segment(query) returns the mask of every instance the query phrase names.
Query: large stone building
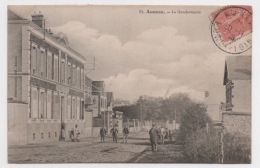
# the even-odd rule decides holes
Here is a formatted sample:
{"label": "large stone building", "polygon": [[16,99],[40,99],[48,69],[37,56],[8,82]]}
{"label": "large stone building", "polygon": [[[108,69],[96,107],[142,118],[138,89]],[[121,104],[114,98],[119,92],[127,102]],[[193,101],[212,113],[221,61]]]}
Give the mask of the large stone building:
{"label": "large stone building", "polygon": [[[90,128],[88,124],[86,129],[87,117],[91,116],[85,114],[84,106],[84,66],[86,62],[86,58],[68,46],[67,36],[61,33],[56,35],[45,29],[45,21],[42,13],[32,15],[32,21],[24,18],[12,11],[8,9],[8,140],[9,144],[24,144],[51,141],[57,141],[61,139],[68,139],[70,130],[77,124],[83,138],[86,134],[86,130]],[[60,129],[65,127],[65,130]]]}
{"label": "large stone building", "polygon": [[238,135],[251,137],[251,56],[227,56],[225,64],[224,80],[223,84],[226,86],[226,103],[221,105],[222,115],[222,121],[224,124],[226,131]]}

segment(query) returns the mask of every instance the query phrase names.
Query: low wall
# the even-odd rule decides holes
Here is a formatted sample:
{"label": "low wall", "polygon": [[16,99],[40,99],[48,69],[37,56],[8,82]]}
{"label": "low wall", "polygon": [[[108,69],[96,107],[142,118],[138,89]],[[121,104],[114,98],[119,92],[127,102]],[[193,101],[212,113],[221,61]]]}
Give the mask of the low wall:
{"label": "low wall", "polygon": [[251,137],[251,114],[249,113],[245,113],[239,112],[241,113],[235,112],[223,112],[222,115],[222,119],[226,132],[227,132],[241,136],[244,136]]}

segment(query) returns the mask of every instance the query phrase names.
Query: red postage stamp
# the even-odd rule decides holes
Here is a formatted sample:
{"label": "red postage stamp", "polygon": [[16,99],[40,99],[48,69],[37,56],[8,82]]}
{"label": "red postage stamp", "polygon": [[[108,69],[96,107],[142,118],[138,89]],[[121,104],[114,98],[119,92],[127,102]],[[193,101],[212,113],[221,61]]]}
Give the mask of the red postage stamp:
{"label": "red postage stamp", "polygon": [[211,22],[212,20],[211,28],[211,32],[212,38],[217,47],[224,51],[228,53],[235,54],[243,53],[244,52],[251,48],[252,20],[252,10],[251,6],[228,6],[224,8],[212,13],[210,16]]}

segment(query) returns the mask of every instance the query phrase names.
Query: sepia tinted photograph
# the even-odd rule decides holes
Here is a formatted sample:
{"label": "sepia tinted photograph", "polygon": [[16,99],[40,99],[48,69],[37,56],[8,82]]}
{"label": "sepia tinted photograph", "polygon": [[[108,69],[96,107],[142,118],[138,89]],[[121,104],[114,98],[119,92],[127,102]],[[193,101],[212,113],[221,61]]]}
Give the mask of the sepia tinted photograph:
{"label": "sepia tinted photograph", "polygon": [[141,5],[8,5],[7,10],[7,70],[8,74],[7,109],[8,164],[49,163],[166,163],[251,164],[251,108],[252,18],[253,12],[251,6],[241,5],[213,6]]}

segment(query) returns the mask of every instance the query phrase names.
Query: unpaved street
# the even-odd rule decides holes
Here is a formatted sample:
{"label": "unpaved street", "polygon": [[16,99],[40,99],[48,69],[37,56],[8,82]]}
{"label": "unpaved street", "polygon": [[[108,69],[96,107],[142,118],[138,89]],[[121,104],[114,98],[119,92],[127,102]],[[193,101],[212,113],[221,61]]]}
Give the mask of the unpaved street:
{"label": "unpaved street", "polygon": [[[178,157],[178,149],[172,144],[160,145],[158,152],[151,152],[149,140],[149,136],[147,132],[138,132],[140,133],[130,134],[127,145],[123,143],[122,135],[119,135],[118,143],[113,143],[111,136],[108,136],[105,143],[101,143],[99,137],[84,138],[79,142],[62,142],[64,141],[47,143],[37,144],[18,146],[10,146],[8,151],[8,155],[9,163],[95,163],[93,162],[106,163],[124,162],[128,163],[141,162],[161,162],[163,157],[165,162],[175,162],[174,156]],[[174,150],[176,149],[176,153]]]}

